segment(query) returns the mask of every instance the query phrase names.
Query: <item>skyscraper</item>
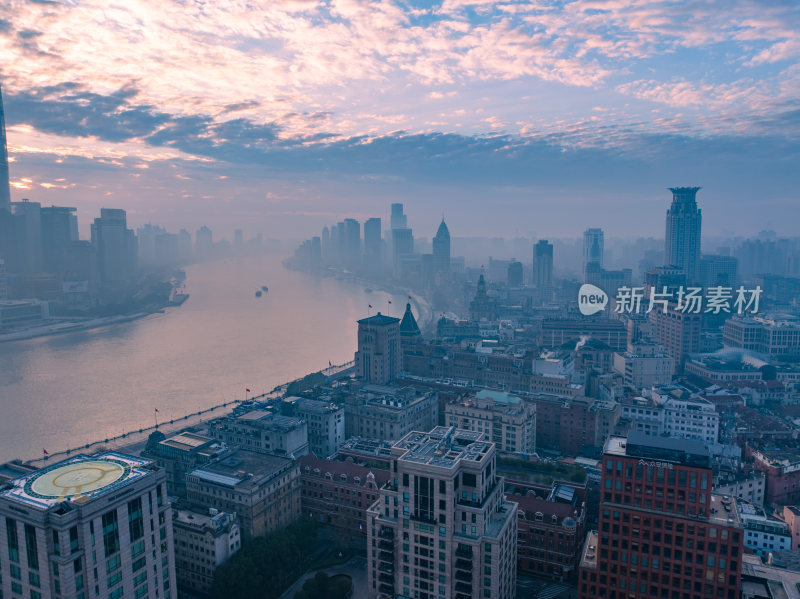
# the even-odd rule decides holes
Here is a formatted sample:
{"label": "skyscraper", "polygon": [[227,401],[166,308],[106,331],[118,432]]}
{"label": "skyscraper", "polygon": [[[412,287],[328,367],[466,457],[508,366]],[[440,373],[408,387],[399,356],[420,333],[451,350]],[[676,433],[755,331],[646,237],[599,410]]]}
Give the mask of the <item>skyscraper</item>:
{"label": "skyscraper", "polygon": [[391,216],[390,225],[392,230],[406,228],[407,226],[407,218],[403,211],[403,203],[392,203],[391,206]]}
{"label": "skyscraper", "polygon": [[665,266],[672,266],[680,268],[685,273],[687,284],[692,284],[698,282],[701,241],[701,210],[697,207],[696,194],[700,187],[678,187],[669,189],[673,194],[673,200],[666,216]]}
{"label": "skyscraper", "polygon": [[41,226],[41,235],[44,270],[51,273],[60,273],[64,271],[65,265],[65,254],[71,242],[78,241],[76,208],[51,206],[42,208],[40,212]]}
{"label": "skyscraper", "polygon": [[593,266],[598,269],[603,269],[604,253],[604,234],[601,228],[589,228],[585,230],[583,238],[583,266],[584,282],[587,282],[587,271],[592,269]]}
{"label": "skyscraper", "polygon": [[533,267],[533,282],[536,287],[541,289],[552,285],[553,255],[553,245],[546,240],[541,240],[534,246]]}
{"label": "skyscraper", "polygon": [[442,221],[434,238],[432,243],[433,247],[433,267],[434,273],[439,272],[450,272],[451,245],[450,234],[444,219]]}
{"label": "skyscraper", "polygon": [[403,257],[413,254],[414,248],[413,231],[409,228],[392,229],[393,255],[393,263],[396,277],[401,275],[401,263]]}
{"label": "skyscraper", "polygon": [[366,270],[371,274],[378,274],[381,269],[381,240],[381,218],[371,218],[364,222],[364,265]]}
{"label": "skyscraper", "polygon": [[712,493],[712,470],[709,450],[702,441],[651,436],[632,430],[627,438],[610,436],[603,454],[599,530],[588,534],[581,562],[579,598],[635,599],[712,597],[726,599],[737,599],[740,595],[740,579],[744,537],[735,500]]}
{"label": "skyscraper", "polygon": [[348,218],[344,220],[345,232],[345,244],[344,248],[345,262],[350,269],[354,269],[360,267],[361,263],[361,229],[360,224],[356,219]]}
{"label": "skyscraper", "polygon": [[9,168],[7,149],[7,141],[5,127],[4,112],[2,100],[2,90],[0,87],[0,211],[10,211],[10,191]]}
{"label": "skyscraper", "polygon": [[92,226],[92,243],[97,248],[98,266],[101,281],[106,284],[123,285],[131,281],[136,269],[137,257],[137,249],[136,238],[132,230],[127,228],[126,215],[125,210],[102,208],[100,217],[96,218]]}
{"label": "skyscraper", "polygon": [[367,595],[370,599],[404,597],[435,599],[512,599],[516,594],[517,530],[517,503],[505,500],[503,479],[497,475],[495,444],[485,439],[484,433],[440,426],[429,432],[410,432],[391,448],[391,470],[394,480],[380,488],[380,498],[367,509],[368,584]]}

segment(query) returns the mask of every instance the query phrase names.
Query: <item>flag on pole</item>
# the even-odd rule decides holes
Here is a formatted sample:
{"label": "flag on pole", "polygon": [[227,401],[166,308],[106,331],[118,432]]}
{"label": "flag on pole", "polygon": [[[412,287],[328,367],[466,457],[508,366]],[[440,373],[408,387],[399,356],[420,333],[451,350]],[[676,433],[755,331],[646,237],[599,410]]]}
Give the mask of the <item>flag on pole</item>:
{"label": "flag on pole", "polygon": [[252,391],[248,388],[246,388],[246,392],[249,393]]}
{"label": "flag on pole", "polygon": [[156,407],[154,410],[157,414],[159,411]]}
{"label": "flag on pole", "polygon": [[49,455],[49,454],[46,449],[43,449],[43,454],[45,455]]}
{"label": "flag on pole", "polygon": [[410,301],[412,298],[412,296],[409,295],[408,298]]}
{"label": "flag on pole", "polygon": [[373,306],[371,304],[367,306],[370,308],[370,310]]}
{"label": "flag on pole", "polygon": [[332,364],[330,360],[329,361],[329,367],[332,367]]}
{"label": "flag on pole", "polygon": [[389,299],[388,304],[392,304],[392,301],[390,300]]}

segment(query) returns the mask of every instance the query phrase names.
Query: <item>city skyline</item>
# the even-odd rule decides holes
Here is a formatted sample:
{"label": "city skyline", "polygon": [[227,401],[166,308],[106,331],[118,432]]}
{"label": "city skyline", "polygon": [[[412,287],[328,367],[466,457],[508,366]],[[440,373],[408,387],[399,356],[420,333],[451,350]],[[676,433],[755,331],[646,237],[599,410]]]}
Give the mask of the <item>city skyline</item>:
{"label": "city skyline", "polygon": [[[84,224],[103,207],[126,207],[134,227],[149,222],[193,229],[212,221],[232,231],[244,222],[272,237],[290,230],[306,236],[327,221],[374,216],[390,201],[405,201],[410,212],[432,220],[444,210],[451,228],[464,234],[561,236],[599,225],[609,236],[661,234],[661,222],[644,217],[663,205],[663,187],[702,184],[709,234],[749,234],[767,228],[784,235],[796,213],[798,130],[794,102],[798,88],[796,32],[800,11],[789,2],[762,7],[740,1],[724,12],[702,2],[661,5],[574,3],[554,6],[446,1],[440,5],[276,3],[243,11],[226,2],[205,11],[178,10],[176,4],[137,2],[108,15],[100,4],[89,0],[72,5],[15,2],[0,26],[3,89],[10,150],[12,199],[75,206]],[[518,217],[509,232],[507,213]]]}

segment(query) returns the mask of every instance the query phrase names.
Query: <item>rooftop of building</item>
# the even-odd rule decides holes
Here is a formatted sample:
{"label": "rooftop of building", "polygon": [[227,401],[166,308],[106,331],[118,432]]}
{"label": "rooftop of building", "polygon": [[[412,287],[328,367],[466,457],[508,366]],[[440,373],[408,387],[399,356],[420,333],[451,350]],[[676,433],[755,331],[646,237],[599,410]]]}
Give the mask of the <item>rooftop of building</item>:
{"label": "rooftop of building", "polygon": [[395,324],[400,322],[400,319],[381,314],[379,311],[376,315],[366,318],[358,320],[357,323],[360,325],[385,326]]}
{"label": "rooftop of building", "polygon": [[714,524],[726,526],[741,527],[741,521],[736,498],[731,496],[712,493],[710,499],[710,512],[708,516],[708,521]]}
{"label": "rooftop of building", "polygon": [[150,460],[115,452],[107,452],[93,455],[78,455],[50,465],[12,480],[0,491],[0,497],[9,501],[19,502],[38,509],[47,509],[63,502],[83,504],[104,496],[135,480],[142,478],[157,469],[154,463]]}
{"label": "rooftop of building", "polygon": [[327,414],[336,412],[342,409],[341,407],[331,402],[327,401],[312,399],[304,399],[296,403],[297,410],[301,413]]}
{"label": "rooftop of building", "polygon": [[189,475],[194,476],[206,481],[231,488],[236,487],[247,489],[284,471],[293,464],[292,460],[274,455],[252,452],[240,449],[235,451],[231,455],[192,471]]}
{"label": "rooftop of building", "polygon": [[199,449],[215,442],[213,438],[190,432],[182,432],[160,442],[160,445],[167,446],[182,451],[191,451]]}
{"label": "rooftop of building", "polygon": [[347,460],[342,461],[318,458],[310,454],[297,458],[301,469],[301,474],[316,474],[323,477],[328,473],[335,477],[338,482],[344,474],[350,483],[364,485],[370,477],[374,480],[379,487],[389,480],[390,474],[387,470],[373,469],[367,466],[363,466]]}
{"label": "rooftop of building", "polygon": [[647,462],[678,464],[699,467],[710,467],[710,452],[702,441],[696,440],[647,435],[638,431],[630,431],[627,437],[612,436],[607,440],[604,453],[610,455],[638,458]]}
{"label": "rooftop of building", "polygon": [[752,597],[766,597],[770,599],[800,599],[800,572],[786,569],[763,563],[758,555],[745,553],[742,557],[742,591]]}
{"label": "rooftop of building", "polygon": [[359,437],[351,437],[341,444],[339,450],[341,454],[352,454],[367,457],[377,457],[389,459],[391,456],[391,451],[392,443],[384,440],[374,439],[370,439]]}
{"label": "rooftop of building", "polygon": [[177,527],[190,528],[198,532],[203,533],[207,531],[217,534],[230,532],[231,528],[236,525],[236,515],[223,512],[218,512],[213,508],[207,513],[186,509],[173,509],[173,525]]}
{"label": "rooftop of building", "polygon": [[598,537],[598,533],[596,530],[592,530],[588,534],[584,543],[584,547],[581,556],[580,567],[593,570],[597,569]]}
{"label": "rooftop of building", "polygon": [[483,433],[463,430],[452,427],[438,426],[428,433],[420,432],[413,432],[409,433],[394,445],[395,449],[405,450],[399,459],[403,461],[418,463],[445,468],[453,468],[462,460],[478,462],[484,458],[494,447],[493,443],[484,441]]}
{"label": "rooftop of building", "polygon": [[278,430],[289,431],[304,425],[303,419],[281,415],[272,410],[259,408],[242,411],[238,411],[226,416],[217,419],[210,422],[213,423],[231,422],[235,421],[244,425],[254,426],[263,429]]}

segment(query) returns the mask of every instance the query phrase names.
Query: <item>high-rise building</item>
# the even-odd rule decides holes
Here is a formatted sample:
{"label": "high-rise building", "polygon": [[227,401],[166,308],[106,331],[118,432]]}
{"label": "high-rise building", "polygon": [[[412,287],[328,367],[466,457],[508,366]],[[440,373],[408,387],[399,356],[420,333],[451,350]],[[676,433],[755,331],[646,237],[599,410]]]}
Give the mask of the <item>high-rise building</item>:
{"label": "high-rise building", "polygon": [[379,312],[374,316],[358,320],[358,349],[355,355],[355,375],[367,383],[385,384],[393,380],[402,370],[402,355],[400,343],[399,319],[383,315]]}
{"label": "high-rise building", "polygon": [[76,208],[52,206],[41,208],[41,217],[43,265],[45,272],[58,273],[64,272],[65,266],[65,254],[71,242],[78,241],[78,234]]}
{"label": "high-rise building", "polygon": [[418,597],[422,599],[512,599],[516,594],[517,532],[517,503],[506,500],[503,491],[503,479],[497,475],[495,445],[486,440],[482,433],[458,430],[454,427],[437,427],[429,432],[411,432],[391,447],[391,470],[395,478],[380,489],[380,497],[367,511],[368,595],[371,599]]}
{"label": "high-rise building", "polygon": [[345,232],[345,243],[344,252],[346,265],[353,270],[361,266],[361,229],[360,224],[356,219],[348,218],[344,220]]}
{"label": "high-rise building", "polygon": [[134,233],[127,227],[125,210],[102,208],[100,217],[96,218],[92,226],[92,243],[97,249],[99,275],[102,282],[106,284],[120,285],[129,282],[135,273],[137,261],[137,245]]}
{"label": "high-rise building", "polygon": [[523,266],[521,262],[513,260],[509,264],[507,270],[507,285],[514,288],[523,286]]}
{"label": "high-rise building", "polygon": [[403,259],[413,254],[414,250],[414,242],[412,229],[407,228],[392,229],[393,255],[393,261],[395,276],[400,276],[402,269],[402,265]]}
{"label": "high-rise building", "polygon": [[393,203],[391,206],[391,214],[390,225],[392,230],[406,228],[407,226],[407,216],[403,212],[403,203]]}
{"label": "high-rise building", "polygon": [[223,564],[241,548],[241,537],[235,514],[224,513],[213,508],[206,513],[185,509],[176,509],[173,513],[173,523],[175,543],[175,557],[177,582],[183,588],[200,593],[207,593],[212,585],[215,569]]}
{"label": "high-rise building", "polygon": [[152,597],[177,598],[171,506],[168,502],[164,471],[146,459],[110,452],[96,455],[79,455],[35,471],[14,480],[0,492],[0,569],[2,597],[82,599]]}
{"label": "high-rise building", "polygon": [[364,265],[367,272],[374,275],[380,273],[382,264],[382,245],[381,218],[371,218],[364,222]]}
{"label": "high-rise building", "polygon": [[627,438],[612,436],[607,440],[601,464],[602,470],[599,529],[587,535],[581,562],[578,590],[580,598],[633,599],[715,597],[734,599],[739,597],[744,536],[735,500],[712,493],[712,471],[709,451],[703,442],[650,436],[634,431]]}
{"label": "high-rise building", "polygon": [[433,247],[433,267],[434,273],[450,271],[451,245],[449,230],[443,218],[432,243]]}
{"label": "high-rise building", "polygon": [[211,258],[213,254],[213,234],[211,229],[206,226],[202,226],[196,231],[195,238],[195,255],[198,260],[207,260]]}
{"label": "high-rise building", "polygon": [[7,141],[5,127],[4,112],[2,98],[2,89],[0,86],[0,212],[4,211],[9,213],[11,204],[10,193],[9,165],[7,151]]}
{"label": "high-rise building", "polygon": [[601,228],[589,228],[585,230],[583,237],[583,266],[584,282],[587,282],[587,273],[591,266],[593,265],[600,269],[603,269],[604,257],[604,234]]}
{"label": "high-rise building", "polygon": [[673,200],[666,217],[665,265],[677,267],[684,272],[688,284],[698,282],[701,241],[701,210],[697,207],[696,194],[700,187],[678,187],[669,189],[673,194]]}
{"label": "high-rise building", "polygon": [[552,283],[553,261],[553,245],[546,240],[541,240],[534,246],[533,259],[533,283],[536,287],[541,289],[551,287]]}
{"label": "high-rise building", "polygon": [[24,198],[21,202],[11,203],[12,219],[11,233],[12,237],[10,251],[6,254],[9,261],[9,270],[21,274],[37,273],[41,271],[43,266],[42,255],[42,239],[41,206],[38,202],[32,202]]}
{"label": "high-rise building", "polygon": [[702,314],[689,311],[676,310],[676,303],[670,302],[666,313],[660,309],[653,309],[648,316],[652,329],[652,335],[657,343],[665,347],[674,360],[677,374],[682,372],[684,360],[688,354],[700,352],[701,346]]}

